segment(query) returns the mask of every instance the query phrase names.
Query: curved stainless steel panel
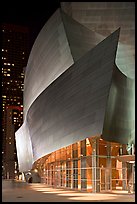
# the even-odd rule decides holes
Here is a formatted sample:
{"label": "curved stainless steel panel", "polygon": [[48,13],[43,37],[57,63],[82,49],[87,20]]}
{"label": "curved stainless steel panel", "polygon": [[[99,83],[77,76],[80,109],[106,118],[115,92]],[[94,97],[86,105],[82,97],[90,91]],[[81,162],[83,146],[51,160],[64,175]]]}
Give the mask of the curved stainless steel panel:
{"label": "curved stainless steel panel", "polygon": [[58,9],[48,21],[44,26],[40,32],[33,46],[28,62],[26,69],[24,84],[24,121],[29,108],[33,102],[46,87],[51,83],[62,73],[69,67],[74,63],[73,58],[72,58],[64,27],[61,17],[60,10]]}
{"label": "curved stainless steel panel", "polygon": [[27,119],[28,126],[30,131],[30,137],[32,142],[33,150],[33,155],[34,161],[45,155],[54,151],[60,148],[71,144],[91,136],[100,135],[102,132],[105,113],[106,106],[110,87],[113,68],[116,52],[118,41],[119,30],[118,30],[103,41],[81,58],[73,65],[67,70],[44,91],[35,101],[30,108],[28,112]]}
{"label": "curved stainless steel panel", "polygon": [[129,144],[135,143],[135,83],[134,79],[131,79],[122,74],[119,69],[115,65],[114,68],[111,86],[108,101],[108,103],[105,116],[103,132],[102,136],[105,140],[113,142],[118,142],[122,144],[126,144],[131,143]]}
{"label": "curved stainless steel panel", "polygon": [[19,170],[23,172],[23,171],[30,170],[32,167],[33,161],[32,146],[32,142],[31,142],[28,128],[28,124],[25,123],[27,122],[24,122],[20,129],[15,133],[16,145],[18,161],[19,166]]}
{"label": "curved stainless steel panel", "polygon": [[29,108],[34,101],[45,88],[46,88],[79,58],[105,38],[102,36],[90,30],[74,20],[68,16],[62,11],[58,9],[44,26],[40,32],[33,46],[28,62],[26,69],[24,85],[24,121]]}

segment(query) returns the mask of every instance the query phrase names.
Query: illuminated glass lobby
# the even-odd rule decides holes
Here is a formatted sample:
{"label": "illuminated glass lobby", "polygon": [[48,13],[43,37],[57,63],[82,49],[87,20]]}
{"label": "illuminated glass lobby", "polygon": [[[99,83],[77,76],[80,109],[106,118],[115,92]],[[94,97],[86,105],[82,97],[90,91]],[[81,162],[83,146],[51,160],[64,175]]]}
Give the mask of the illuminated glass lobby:
{"label": "illuminated glass lobby", "polygon": [[113,190],[120,189],[126,190],[129,182],[133,182],[134,178],[132,173],[134,166],[130,163],[119,161],[119,155],[127,155],[128,153],[126,149],[126,145],[121,145],[118,143],[113,143],[105,141],[99,137],[91,137],[58,150],[46,156],[41,158],[33,164],[33,169],[37,169],[41,177],[41,182],[47,184],[48,186],[72,188],[73,189],[86,190],[90,192],[99,192],[105,190]]}

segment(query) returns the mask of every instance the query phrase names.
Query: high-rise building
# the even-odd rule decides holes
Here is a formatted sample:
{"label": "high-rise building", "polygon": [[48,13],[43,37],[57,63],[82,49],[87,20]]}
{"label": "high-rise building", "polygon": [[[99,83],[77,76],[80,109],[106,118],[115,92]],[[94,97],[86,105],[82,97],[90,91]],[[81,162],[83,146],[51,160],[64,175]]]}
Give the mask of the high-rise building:
{"label": "high-rise building", "polygon": [[[28,58],[30,48],[29,43],[29,30],[27,27],[4,23],[2,25],[2,142],[2,160],[3,178],[14,178],[14,171],[16,175],[17,161],[14,134],[22,124],[23,120],[23,100],[24,78],[24,67],[26,66]],[[16,169],[13,167],[16,166]],[[10,173],[9,171],[10,168]]]}

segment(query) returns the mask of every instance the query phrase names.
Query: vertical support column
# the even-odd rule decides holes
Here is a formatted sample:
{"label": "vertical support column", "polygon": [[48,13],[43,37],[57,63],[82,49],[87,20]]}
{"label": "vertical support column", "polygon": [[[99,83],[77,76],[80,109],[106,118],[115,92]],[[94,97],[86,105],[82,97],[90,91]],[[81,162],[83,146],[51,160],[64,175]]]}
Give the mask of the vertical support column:
{"label": "vertical support column", "polygon": [[73,155],[72,150],[73,152],[72,148],[72,144],[70,149],[71,153],[71,157],[70,155],[71,161],[71,189],[73,189]]}
{"label": "vertical support column", "polygon": [[[78,189],[81,190],[81,159],[79,159],[78,162]],[[78,142],[78,158],[81,158],[81,142]]]}
{"label": "vertical support column", "polygon": [[81,190],[81,160],[79,158],[78,163],[78,190]]}
{"label": "vertical support column", "polygon": [[123,190],[127,190],[127,169],[126,162],[122,162],[122,188]]}
{"label": "vertical support column", "polygon": [[86,164],[87,172],[86,170],[87,185],[87,190],[88,192],[92,192],[92,148],[91,139],[90,141],[87,137],[86,139]]}
{"label": "vertical support column", "polygon": [[[135,163],[133,163],[132,166],[132,182],[133,188],[132,186],[133,193],[135,190]],[[135,155],[135,146],[136,145],[132,144],[132,153],[131,151],[132,155]]]}
{"label": "vertical support column", "polygon": [[64,181],[64,187],[68,186],[66,184],[66,161],[64,161],[64,169],[63,173]]}
{"label": "vertical support column", "polygon": [[73,158],[71,161],[71,189],[73,189]]}
{"label": "vertical support column", "polygon": [[133,192],[135,192],[135,162],[132,167],[133,169]]}
{"label": "vertical support column", "polygon": [[99,143],[97,139],[93,139],[92,148],[92,191],[93,193],[100,192],[100,175],[99,160],[98,154],[99,152]]}
{"label": "vertical support column", "polygon": [[73,189],[73,158],[71,161],[71,189]]}
{"label": "vertical support column", "polygon": [[96,173],[97,171],[96,176],[96,192],[100,192],[100,173],[99,160],[99,139],[96,139]]}
{"label": "vertical support column", "polygon": [[106,175],[105,174],[106,178],[106,190],[111,190],[112,189],[111,182],[112,175],[111,164],[111,145],[108,141],[107,146],[107,162]]}

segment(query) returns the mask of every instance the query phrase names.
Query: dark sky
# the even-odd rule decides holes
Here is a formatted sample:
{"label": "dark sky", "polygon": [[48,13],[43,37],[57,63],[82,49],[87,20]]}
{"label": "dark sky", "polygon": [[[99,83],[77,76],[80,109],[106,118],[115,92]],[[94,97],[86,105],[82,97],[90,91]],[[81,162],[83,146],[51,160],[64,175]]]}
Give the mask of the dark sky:
{"label": "dark sky", "polygon": [[2,2],[1,11],[1,17],[2,23],[10,23],[20,25],[24,25],[29,27],[30,29],[30,34],[32,38],[32,41],[36,38],[39,32],[46,22],[50,17],[56,10],[56,9],[60,7],[60,1],[55,0],[47,1],[48,0],[42,1],[38,1],[40,0],[34,1],[16,1],[18,0],[6,1],[6,0]]}

